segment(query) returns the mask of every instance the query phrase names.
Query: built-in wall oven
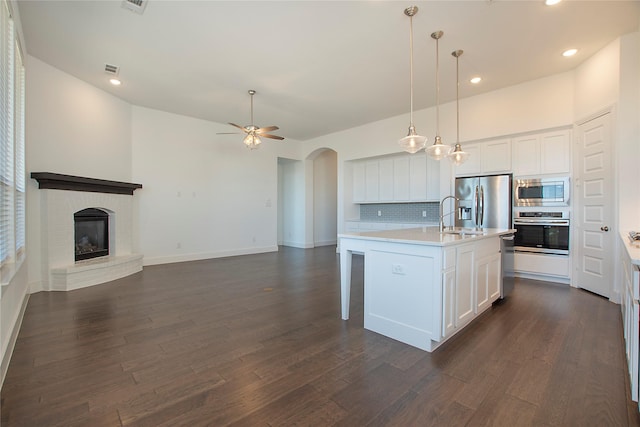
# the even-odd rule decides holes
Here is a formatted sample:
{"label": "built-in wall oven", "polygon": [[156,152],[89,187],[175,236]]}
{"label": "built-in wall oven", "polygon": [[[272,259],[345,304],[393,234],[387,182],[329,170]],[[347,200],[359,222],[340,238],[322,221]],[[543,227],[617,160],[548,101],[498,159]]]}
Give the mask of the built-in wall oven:
{"label": "built-in wall oven", "polygon": [[517,231],[515,235],[514,250],[517,252],[526,252],[546,254],[563,255],[569,256],[569,244],[570,240],[569,236],[570,222],[568,211],[545,212],[525,211],[516,211],[513,222],[513,226]]}
{"label": "built-in wall oven", "polygon": [[543,178],[518,179],[514,180],[514,191],[513,198],[515,207],[524,207],[531,206],[535,207],[542,206],[569,206],[570,190],[570,183],[568,177],[547,177]]}

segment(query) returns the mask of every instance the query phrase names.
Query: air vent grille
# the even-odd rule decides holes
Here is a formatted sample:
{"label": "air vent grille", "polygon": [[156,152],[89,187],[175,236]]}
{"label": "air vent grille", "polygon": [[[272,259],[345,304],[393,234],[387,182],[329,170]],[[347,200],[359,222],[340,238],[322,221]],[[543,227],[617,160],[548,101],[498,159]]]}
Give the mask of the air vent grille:
{"label": "air vent grille", "polygon": [[147,3],[147,0],[123,0],[122,3],[122,7],[131,11],[141,14],[143,13]]}
{"label": "air vent grille", "polygon": [[106,73],[114,75],[118,75],[119,71],[119,67],[115,65],[109,64],[105,64],[105,71]]}

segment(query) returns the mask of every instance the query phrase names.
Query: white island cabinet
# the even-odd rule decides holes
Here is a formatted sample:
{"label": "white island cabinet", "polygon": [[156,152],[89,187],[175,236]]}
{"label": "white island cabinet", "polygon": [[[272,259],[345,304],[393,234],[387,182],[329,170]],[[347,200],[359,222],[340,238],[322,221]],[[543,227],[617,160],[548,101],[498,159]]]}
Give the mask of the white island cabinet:
{"label": "white island cabinet", "polygon": [[440,233],[436,226],[409,229],[340,234],[341,285],[342,318],[348,320],[349,314],[351,265],[351,256],[353,252],[364,254],[364,327],[389,337],[427,351],[432,351],[478,316],[500,297],[501,277],[500,236],[514,231],[505,229],[487,229],[480,232],[456,229],[459,233]]}

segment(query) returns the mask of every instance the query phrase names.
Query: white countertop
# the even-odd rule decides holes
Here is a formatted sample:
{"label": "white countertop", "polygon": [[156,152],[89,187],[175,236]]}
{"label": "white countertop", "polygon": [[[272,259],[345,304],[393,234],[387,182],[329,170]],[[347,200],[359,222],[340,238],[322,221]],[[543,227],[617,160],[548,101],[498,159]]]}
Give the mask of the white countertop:
{"label": "white countertop", "polygon": [[428,226],[430,227],[423,227],[393,230],[385,230],[361,232],[355,232],[339,234],[338,238],[346,238],[362,240],[383,241],[433,246],[446,246],[458,244],[473,240],[477,240],[495,237],[502,235],[515,233],[515,229],[482,229],[480,234],[476,234],[473,230],[454,227],[454,231],[468,230],[468,232],[462,234],[440,233],[438,227]]}
{"label": "white countertop", "polygon": [[632,243],[629,237],[629,231],[620,231],[620,236],[623,242],[629,256],[631,260],[632,264],[640,266],[640,242],[636,242]]}

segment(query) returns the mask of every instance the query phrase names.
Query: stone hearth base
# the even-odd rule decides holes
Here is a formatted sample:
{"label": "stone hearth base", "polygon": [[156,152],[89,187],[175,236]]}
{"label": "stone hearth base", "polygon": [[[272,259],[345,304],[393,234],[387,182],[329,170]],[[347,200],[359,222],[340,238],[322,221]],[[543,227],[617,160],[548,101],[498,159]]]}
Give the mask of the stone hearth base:
{"label": "stone hearth base", "polygon": [[113,256],[102,257],[78,262],[67,267],[51,268],[51,285],[50,290],[59,291],[68,291],[98,284],[125,277],[131,274],[141,271],[143,264],[143,257],[140,253],[131,255]]}

